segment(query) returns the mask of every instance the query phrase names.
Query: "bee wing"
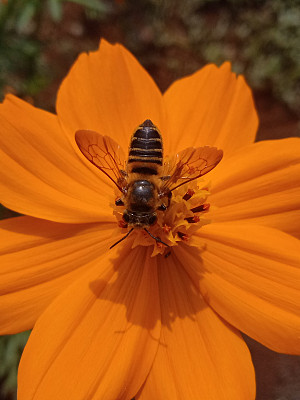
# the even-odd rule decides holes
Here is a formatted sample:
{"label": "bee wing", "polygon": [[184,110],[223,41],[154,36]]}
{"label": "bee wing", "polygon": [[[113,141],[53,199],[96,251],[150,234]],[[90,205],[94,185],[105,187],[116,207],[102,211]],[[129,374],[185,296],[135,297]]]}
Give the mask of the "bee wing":
{"label": "bee wing", "polygon": [[184,184],[200,177],[212,170],[221,160],[223,156],[223,151],[216,148],[217,147],[204,146],[202,147],[194,148],[190,147],[178,153],[165,164],[164,167],[163,178],[164,182],[161,188],[161,193],[166,194]]}
{"label": "bee wing", "polygon": [[126,173],[124,169],[125,164],[124,160],[125,158],[124,153],[120,146],[112,139],[108,136],[104,136],[92,130],[78,130],[75,134],[75,140],[82,154],[93,164],[109,177],[122,192],[127,183],[126,178]]}

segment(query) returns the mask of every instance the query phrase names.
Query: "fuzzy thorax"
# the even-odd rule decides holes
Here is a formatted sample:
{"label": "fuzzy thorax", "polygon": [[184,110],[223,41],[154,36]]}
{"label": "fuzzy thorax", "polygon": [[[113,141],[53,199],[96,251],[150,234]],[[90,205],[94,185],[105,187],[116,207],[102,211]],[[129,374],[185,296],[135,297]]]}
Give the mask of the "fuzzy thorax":
{"label": "fuzzy thorax", "polygon": [[[157,210],[157,221],[154,225],[147,227],[151,234],[167,244],[169,247],[154,239],[143,229],[135,228],[130,236],[134,238],[130,242],[133,248],[137,246],[154,246],[152,256],[159,254],[168,254],[173,246],[175,246],[182,242],[193,245],[193,240],[192,235],[199,229],[210,222],[206,217],[206,213],[210,209],[207,200],[209,193],[207,184],[200,180],[194,181],[181,186],[173,191],[169,207],[164,211]],[[124,224],[123,215],[126,206],[119,206],[113,205],[114,210],[113,212],[117,219],[119,228],[124,235],[129,231],[129,227]]]}

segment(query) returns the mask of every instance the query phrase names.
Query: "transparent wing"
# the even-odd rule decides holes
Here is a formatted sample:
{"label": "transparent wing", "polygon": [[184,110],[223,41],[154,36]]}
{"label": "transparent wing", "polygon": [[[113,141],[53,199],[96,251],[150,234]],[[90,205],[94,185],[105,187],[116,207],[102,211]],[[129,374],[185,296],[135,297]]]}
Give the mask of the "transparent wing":
{"label": "transparent wing", "polygon": [[125,164],[125,158],[123,150],[121,148],[114,140],[107,136],[103,136],[95,131],[89,130],[78,130],[75,134],[75,140],[82,154],[93,164],[109,177],[122,192],[127,183],[126,178],[126,174],[124,170]]}
{"label": "transparent wing", "polygon": [[161,193],[166,194],[184,184],[200,177],[212,170],[221,160],[223,156],[223,151],[216,148],[217,147],[204,146],[203,147],[195,148],[190,147],[180,152],[168,161],[165,163],[162,178],[164,182],[161,188]]}

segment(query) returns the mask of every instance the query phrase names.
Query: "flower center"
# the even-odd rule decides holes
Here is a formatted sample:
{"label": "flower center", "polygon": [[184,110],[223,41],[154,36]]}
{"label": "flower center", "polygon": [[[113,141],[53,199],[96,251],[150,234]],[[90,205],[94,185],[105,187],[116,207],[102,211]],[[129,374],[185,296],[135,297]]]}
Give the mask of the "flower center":
{"label": "flower center", "polygon": [[[210,222],[206,217],[206,213],[209,209],[210,205],[206,202],[209,194],[207,184],[201,180],[193,181],[181,186],[173,191],[169,206],[164,211],[156,210],[157,220],[155,224],[146,227],[147,231],[142,227],[135,227],[129,235],[135,239],[131,242],[133,248],[139,245],[144,246],[154,246],[152,256],[159,254],[167,255],[172,247],[177,245],[181,242],[185,242],[192,245],[192,234],[204,225]],[[119,227],[125,236],[133,226],[127,226],[123,218],[125,207],[118,205],[113,205],[114,210],[113,212],[117,219]],[[158,239],[157,241],[153,237]]]}

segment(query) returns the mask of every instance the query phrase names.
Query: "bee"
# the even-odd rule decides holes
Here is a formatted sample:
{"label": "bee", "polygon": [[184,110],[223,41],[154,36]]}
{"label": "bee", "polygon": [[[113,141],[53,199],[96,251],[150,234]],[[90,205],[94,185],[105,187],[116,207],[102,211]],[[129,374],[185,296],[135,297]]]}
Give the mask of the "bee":
{"label": "bee", "polygon": [[143,229],[155,240],[167,246],[160,238],[152,235],[148,228],[155,224],[157,220],[157,210],[166,211],[170,204],[173,191],[182,185],[192,181],[204,175],[213,169],[222,160],[223,152],[215,147],[205,146],[196,148],[190,147],[180,152],[168,161],[164,163],[163,154],[163,143],[161,133],[149,118],[135,129],[131,137],[127,161],[124,162],[125,156],[120,146],[111,138],[90,130],[78,130],[75,134],[76,143],[84,156],[112,180],[120,192],[120,196],[116,200],[116,206],[126,206],[123,215],[123,226],[131,228],[123,238],[110,247],[112,248],[126,238],[135,229]]}

